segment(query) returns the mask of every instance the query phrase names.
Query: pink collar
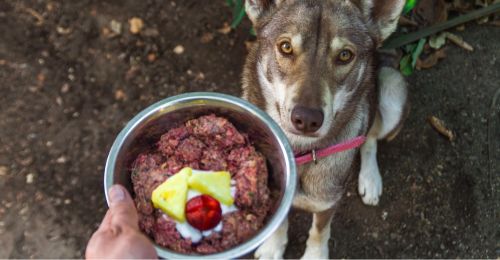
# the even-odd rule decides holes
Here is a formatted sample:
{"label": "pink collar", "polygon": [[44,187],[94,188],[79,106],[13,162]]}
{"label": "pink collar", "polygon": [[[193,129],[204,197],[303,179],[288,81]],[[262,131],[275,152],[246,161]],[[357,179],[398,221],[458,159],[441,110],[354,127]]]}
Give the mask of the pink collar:
{"label": "pink collar", "polygon": [[318,159],[337,153],[352,149],[358,148],[365,142],[366,138],[365,136],[359,136],[357,137],[339,144],[337,144],[318,150],[313,149],[312,151],[305,154],[296,155],[295,157],[297,165],[303,165],[312,161],[316,163]]}

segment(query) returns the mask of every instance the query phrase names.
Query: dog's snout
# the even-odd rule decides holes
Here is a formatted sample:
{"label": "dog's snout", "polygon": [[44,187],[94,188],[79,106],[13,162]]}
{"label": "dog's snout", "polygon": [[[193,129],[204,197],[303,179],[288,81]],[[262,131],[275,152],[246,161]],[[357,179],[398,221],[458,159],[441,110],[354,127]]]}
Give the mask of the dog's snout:
{"label": "dog's snout", "polygon": [[320,129],[323,123],[324,119],[324,112],[320,109],[308,108],[300,106],[296,106],[292,111],[291,120],[296,130],[300,131],[304,133],[311,133],[315,132]]}

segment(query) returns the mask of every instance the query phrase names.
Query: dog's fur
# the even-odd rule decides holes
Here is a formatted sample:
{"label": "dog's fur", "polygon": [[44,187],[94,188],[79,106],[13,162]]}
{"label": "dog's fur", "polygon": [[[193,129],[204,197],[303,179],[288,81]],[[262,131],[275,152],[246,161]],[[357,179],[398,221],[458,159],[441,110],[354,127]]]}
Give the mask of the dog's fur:
{"label": "dog's fur", "polygon": [[[400,127],[404,114],[407,95],[405,83],[398,71],[392,68],[380,66],[377,49],[394,30],[405,1],[398,0],[246,0],[246,11],[253,24],[257,34],[257,41],[248,56],[243,75],[243,97],[266,111],[283,128],[295,151],[305,151],[324,147],[366,134],[367,140],[360,150],[355,149],[329,156],[314,163],[299,167],[300,187],[294,200],[294,207],[314,213],[304,258],[328,258],[328,240],[330,236],[330,224],[337,203],[343,195],[346,181],[352,172],[359,168],[359,156],[361,158],[358,188],[364,204],[376,205],[382,192],[382,182],[376,159],[377,140],[394,134]],[[324,119],[320,128],[312,133],[298,130],[291,121],[292,111],[297,105],[323,111]],[[288,221],[285,221],[275,233],[255,252],[258,258],[282,258],[287,242]],[[279,51],[281,39],[287,39],[294,49],[292,55],[284,55]],[[339,53],[346,49],[354,54],[352,61],[346,64],[337,62]]]}

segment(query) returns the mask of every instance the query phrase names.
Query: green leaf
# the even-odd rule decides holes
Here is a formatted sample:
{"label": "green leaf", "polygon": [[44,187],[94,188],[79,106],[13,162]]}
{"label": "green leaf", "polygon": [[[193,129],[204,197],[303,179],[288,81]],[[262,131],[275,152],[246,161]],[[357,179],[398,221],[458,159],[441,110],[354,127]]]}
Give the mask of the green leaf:
{"label": "green leaf", "polygon": [[443,46],[445,45],[446,41],[446,33],[441,33],[437,35],[433,35],[433,36],[429,38],[429,46],[433,48],[434,49],[439,49]]}
{"label": "green leaf", "polygon": [[413,44],[405,46],[406,53],[407,53],[400,61],[400,70],[403,75],[408,76],[412,74],[413,74],[417,61],[423,50],[426,42],[426,38],[419,40],[418,44]]}
{"label": "green leaf", "polygon": [[405,76],[410,76],[413,72],[414,70],[412,66],[411,55],[412,54],[406,54],[400,61],[400,69],[401,73]]}
{"label": "green leaf", "polygon": [[416,64],[416,63],[424,48],[426,41],[427,41],[426,38],[422,38],[424,39],[420,39],[415,49],[413,50],[412,55],[412,67],[415,68]]}
{"label": "green leaf", "polygon": [[403,13],[406,14],[410,12],[416,5],[417,4],[417,0],[407,0],[405,5],[403,9]]}
{"label": "green leaf", "polygon": [[240,8],[236,14],[233,18],[233,20],[231,24],[231,28],[236,28],[241,22],[245,16],[245,8]]}

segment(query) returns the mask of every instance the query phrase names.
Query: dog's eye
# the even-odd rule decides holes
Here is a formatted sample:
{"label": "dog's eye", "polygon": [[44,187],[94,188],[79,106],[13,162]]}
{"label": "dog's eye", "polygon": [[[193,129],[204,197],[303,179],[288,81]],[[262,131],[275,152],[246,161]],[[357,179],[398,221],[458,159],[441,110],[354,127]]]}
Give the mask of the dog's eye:
{"label": "dog's eye", "polygon": [[286,40],[279,43],[279,48],[281,53],[287,55],[289,55],[293,53],[293,49],[290,41]]}
{"label": "dog's eye", "polygon": [[347,49],[343,49],[339,54],[337,58],[337,61],[342,64],[346,64],[350,62],[351,62],[354,57],[354,56],[353,52]]}

